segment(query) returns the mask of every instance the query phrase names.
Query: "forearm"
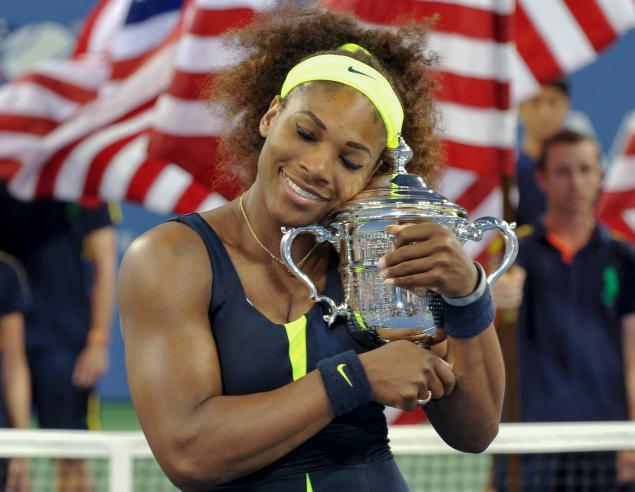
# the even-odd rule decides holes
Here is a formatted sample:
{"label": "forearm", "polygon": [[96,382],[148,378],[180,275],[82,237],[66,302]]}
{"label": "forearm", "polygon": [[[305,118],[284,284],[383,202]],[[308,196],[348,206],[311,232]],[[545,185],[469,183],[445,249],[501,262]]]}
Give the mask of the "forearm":
{"label": "forearm", "polygon": [[116,234],[113,227],[106,227],[93,232],[87,239],[87,248],[90,252],[90,256],[94,266],[94,275],[92,284],[90,304],[91,308],[91,322],[89,340],[107,343],[109,338],[114,306],[114,299],[116,272]]}
{"label": "forearm", "polygon": [[428,404],[426,413],[440,436],[453,447],[468,452],[480,452],[487,447],[498,431],[501,416],[504,394],[505,375],[502,354],[494,326],[490,326],[478,335],[468,339],[460,339],[448,337],[448,347],[447,360],[452,364],[456,379],[456,386],[451,395]]}
{"label": "forearm", "polygon": [[622,320],[623,330],[623,348],[624,370],[625,387],[627,404],[628,416],[629,420],[635,420],[635,332],[635,314],[631,314]]}
{"label": "forearm", "polygon": [[628,417],[631,420],[635,420],[635,354],[629,353],[625,353],[624,362],[624,369],[626,390],[626,394]]}
{"label": "forearm", "polygon": [[[155,443],[162,449],[169,449],[174,455],[166,458],[166,462],[174,466],[167,471],[175,483],[186,490],[226,482],[262,468],[291,451],[327,425],[333,418],[331,407],[319,371],[314,371],[295,382],[270,392],[239,396],[219,396],[211,398],[198,405],[191,414],[184,415],[172,434],[179,437],[171,443]],[[154,436],[162,439],[166,434],[162,434]]]}
{"label": "forearm", "polygon": [[30,379],[28,367],[25,357],[22,353],[3,353],[3,382],[5,402],[10,422],[13,428],[28,428],[30,420],[30,410],[31,398]]}
{"label": "forearm", "polygon": [[112,314],[114,306],[114,289],[115,277],[114,263],[112,268],[103,267],[96,270],[91,298],[91,330],[99,330],[105,333],[109,333],[112,319]]}

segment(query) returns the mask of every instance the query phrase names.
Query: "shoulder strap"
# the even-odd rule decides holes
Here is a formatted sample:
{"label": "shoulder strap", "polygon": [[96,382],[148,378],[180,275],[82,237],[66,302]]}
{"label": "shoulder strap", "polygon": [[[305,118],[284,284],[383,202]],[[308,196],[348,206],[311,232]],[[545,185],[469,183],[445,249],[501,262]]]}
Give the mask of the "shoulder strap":
{"label": "shoulder strap", "polygon": [[192,228],[202,239],[206,247],[212,268],[213,276],[213,284],[210,307],[210,313],[218,307],[224,302],[228,295],[233,294],[236,288],[242,291],[242,287],[240,280],[229,255],[221,239],[210,225],[197,213],[190,214],[179,216],[170,220],[182,223]]}

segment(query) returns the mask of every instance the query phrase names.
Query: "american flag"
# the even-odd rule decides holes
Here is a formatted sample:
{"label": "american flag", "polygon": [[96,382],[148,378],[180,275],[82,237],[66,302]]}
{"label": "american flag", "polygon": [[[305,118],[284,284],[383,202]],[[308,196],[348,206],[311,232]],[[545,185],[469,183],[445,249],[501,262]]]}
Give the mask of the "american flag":
{"label": "american flag", "polygon": [[69,63],[52,62],[0,89],[0,163],[6,175],[11,173],[10,190],[20,198],[53,197],[63,200],[95,199],[135,201],[156,212],[182,213],[215,207],[236,194],[236,186],[230,183],[211,191],[207,186],[207,170],[214,165],[215,141],[223,122],[214,116],[201,94],[202,83],[212,74],[217,73],[236,61],[236,54],[227,52],[220,44],[219,34],[228,28],[244,25],[256,11],[269,7],[266,2],[243,0],[182,2],[178,0],[101,0],[79,38],[78,49]]}
{"label": "american flag", "polygon": [[[217,138],[224,124],[200,95],[207,78],[236,62],[237,56],[221,46],[218,35],[229,27],[245,25],[254,13],[269,7],[275,2],[251,0],[101,0],[87,21],[71,60],[50,62],[0,89],[0,168],[5,176],[12,175],[10,189],[21,198],[50,197],[67,200],[93,198],[136,201],[157,212],[178,213],[213,207],[236,195],[236,186],[225,182],[210,190],[207,185],[213,166]],[[441,17],[431,33],[429,47],[440,55],[443,87],[437,98],[444,125],[442,136],[450,166],[442,179],[441,191],[467,208],[473,217],[501,213],[500,176],[513,173],[514,120],[511,97],[518,99],[531,93],[540,81],[572,70],[593,60],[600,51],[635,23],[635,8],[631,0],[470,0],[365,2],[356,0],[324,0],[327,7],[352,10],[368,24],[388,27],[400,21],[402,14],[422,18],[435,14]],[[470,246],[476,256],[485,245],[479,243]]]}
{"label": "american flag", "polygon": [[624,119],[616,142],[614,146],[614,154],[603,185],[603,193],[599,201],[598,214],[600,220],[614,230],[624,234],[631,242],[635,244],[635,111],[631,111]]}

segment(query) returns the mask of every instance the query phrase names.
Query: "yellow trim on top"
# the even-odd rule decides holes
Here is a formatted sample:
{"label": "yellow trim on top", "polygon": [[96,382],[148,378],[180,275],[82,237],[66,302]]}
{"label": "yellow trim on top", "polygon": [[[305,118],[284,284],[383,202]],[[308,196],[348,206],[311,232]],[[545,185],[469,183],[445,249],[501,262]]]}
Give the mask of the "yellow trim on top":
{"label": "yellow trim on top", "polygon": [[307,374],[307,358],[306,335],[307,318],[303,315],[302,317],[294,321],[284,324],[289,344],[289,358],[291,363],[293,380],[295,381]]}
{"label": "yellow trim on top", "polygon": [[313,492],[313,489],[309,474],[310,473],[306,473],[306,492]]}

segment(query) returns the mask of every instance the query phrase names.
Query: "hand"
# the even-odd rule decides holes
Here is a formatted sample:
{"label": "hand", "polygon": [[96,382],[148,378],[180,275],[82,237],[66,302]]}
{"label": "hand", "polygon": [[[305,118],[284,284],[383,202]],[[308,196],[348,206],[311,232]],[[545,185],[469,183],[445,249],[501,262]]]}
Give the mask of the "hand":
{"label": "hand", "polygon": [[622,450],[617,452],[617,478],[619,483],[631,482],[635,481],[635,450]]}
{"label": "hand", "polygon": [[515,266],[499,278],[492,287],[492,293],[497,307],[503,309],[513,309],[519,307],[522,302],[523,296],[523,289],[526,276],[526,272],[522,267]]}
{"label": "hand", "polygon": [[396,235],[395,250],[383,257],[377,265],[383,269],[387,283],[406,288],[425,288],[449,297],[463,297],[473,293],[478,280],[478,270],[451,231],[444,226],[433,223],[419,223],[418,224],[392,225],[385,228],[386,233]]}
{"label": "hand", "polygon": [[384,340],[391,341],[402,340],[406,340],[417,343],[420,346],[427,348],[431,347],[446,340],[446,336],[443,329],[437,329],[435,335],[430,335],[417,328],[377,328],[376,333]]}
{"label": "hand", "polygon": [[399,340],[365,353],[359,356],[370,383],[372,391],[372,399],[381,404],[407,410],[415,409],[417,399],[426,399],[430,390],[433,399],[439,399],[450,394],[454,387],[456,379],[450,365],[430,351],[420,347],[409,341]]}
{"label": "hand", "polygon": [[108,368],[109,364],[109,355],[107,345],[99,343],[88,343],[80,353],[75,364],[72,380],[77,387],[87,389],[93,387],[98,380],[104,375]]}
{"label": "hand", "polygon": [[6,482],[4,490],[15,492],[28,492],[30,488],[27,460],[24,458],[12,458],[9,462]]}

